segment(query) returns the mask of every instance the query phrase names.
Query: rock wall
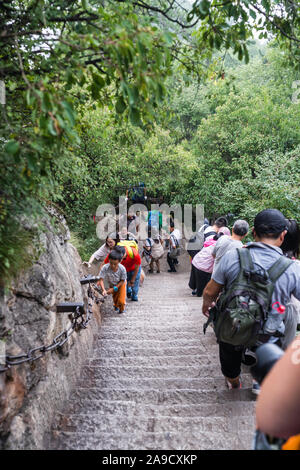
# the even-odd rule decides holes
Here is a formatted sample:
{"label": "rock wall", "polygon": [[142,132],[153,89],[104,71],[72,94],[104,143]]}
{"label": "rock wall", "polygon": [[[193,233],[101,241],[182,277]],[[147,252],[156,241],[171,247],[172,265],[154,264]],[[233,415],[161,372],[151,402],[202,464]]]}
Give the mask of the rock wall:
{"label": "rock wall", "polygon": [[[70,324],[67,313],[56,313],[56,304],[63,302],[87,302],[87,287],[80,284],[80,279],[83,275],[81,259],[76,249],[68,242],[69,232],[63,218],[56,213],[54,226],[46,219],[47,231],[41,235],[42,253],[37,262],[28,270],[20,275],[8,292],[0,292],[0,339],[5,339],[6,353],[10,355],[25,354],[32,348],[51,344],[55,336],[67,328]],[[93,317],[86,329],[74,333],[60,350],[48,352],[40,359],[34,362],[11,367],[8,372],[0,374],[0,449],[43,449],[45,438],[55,414],[62,409],[63,404],[73,390],[83,362],[93,345],[93,341],[98,332],[101,321],[100,306],[95,303],[93,309]]]}

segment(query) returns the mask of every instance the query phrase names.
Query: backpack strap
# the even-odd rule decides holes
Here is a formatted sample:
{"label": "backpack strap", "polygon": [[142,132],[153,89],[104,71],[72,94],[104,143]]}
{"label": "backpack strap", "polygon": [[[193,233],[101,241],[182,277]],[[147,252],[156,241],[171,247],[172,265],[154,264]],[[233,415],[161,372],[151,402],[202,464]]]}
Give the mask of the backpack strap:
{"label": "backpack strap", "polygon": [[282,255],[269,269],[268,272],[270,279],[274,284],[277,280],[286,270],[293,262],[294,261]]}
{"label": "backpack strap", "polygon": [[239,257],[241,270],[243,270],[247,273],[248,271],[249,273],[254,270],[254,266],[252,258],[248,249],[244,248],[237,248],[238,253]]}
{"label": "backpack strap", "polygon": [[[279,258],[267,271],[270,279],[274,284],[279,277],[283,274],[293,261],[285,256],[281,255]],[[250,251],[251,245],[248,250],[248,247],[237,249],[239,254],[241,266],[246,272],[254,270],[254,267],[251,255],[250,256]]]}
{"label": "backpack strap", "polygon": [[214,231],[210,231],[212,232],[209,232],[205,234],[204,235],[204,239],[205,239],[210,236],[218,234]]}

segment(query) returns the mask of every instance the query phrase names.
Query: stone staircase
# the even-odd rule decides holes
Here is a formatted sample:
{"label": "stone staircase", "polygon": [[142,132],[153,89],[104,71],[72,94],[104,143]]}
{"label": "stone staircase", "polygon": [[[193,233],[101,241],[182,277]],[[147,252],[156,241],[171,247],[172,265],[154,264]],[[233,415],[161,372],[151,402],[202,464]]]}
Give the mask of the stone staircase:
{"label": "stone staircase", "polygon": [[255,399],[251,391],[251,378],[245,369],[242,390],[227,390],[220,370],[217,345],[211,328],[203,335],[202,326],[205,319],[201,312],[201,299],[192,297],[188,287],[189,265],[186,255],[181,255],[177,274],[168,273],[166,264],[160,274],[148,274],[140,293],[138,303],[129,301],[125,315],[119,315],[114,312],[110,301],[106,301],[103,322],[93,356],[87,359],[81,378],[69,401],[65,404],[64,411],[57,419],[46,447],[52,449],[138,450],[163,450],[250,449],[255,426],[254,415]]}

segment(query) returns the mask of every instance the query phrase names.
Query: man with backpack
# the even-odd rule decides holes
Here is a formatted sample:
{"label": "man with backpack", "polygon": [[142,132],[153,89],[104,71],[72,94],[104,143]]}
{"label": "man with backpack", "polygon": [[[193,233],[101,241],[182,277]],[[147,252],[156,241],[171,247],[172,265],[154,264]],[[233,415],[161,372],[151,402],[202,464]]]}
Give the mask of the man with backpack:
{"label": "man with backpack", "polygon": [[[284,333],[284,319],[285,306],[289,301],[292,294],[300,300],[300,267],[298,263],[285,257],[280,248],[288,229],[288,222],[280,211],[273,209],[266,209],[255,216],[253,234],[255,241],[245,247],[227,252],[222,258],[203,294],[203,314],[209,319],[204,328],[204,333],[209,323],[213,322],[216,335],[219,346],[219,354],[222,372],[229,388],[241,388],[240,374],[243,357],[246,347],[253,351],[257,346],[265,342],[279,342]],[[255,383],[253,393],[260,393]]]}

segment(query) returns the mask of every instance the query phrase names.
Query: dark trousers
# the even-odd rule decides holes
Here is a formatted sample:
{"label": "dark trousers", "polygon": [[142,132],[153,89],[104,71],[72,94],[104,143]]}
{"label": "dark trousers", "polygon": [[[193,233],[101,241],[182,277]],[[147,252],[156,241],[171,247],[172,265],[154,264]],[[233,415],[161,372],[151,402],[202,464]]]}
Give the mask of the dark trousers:
{"label": "dark trousers", "polygon": [[219,357],[221,365],[221,369],[224,376],[228,378],[235,378],[239,376],[241,372],[242,355],[243,351],[242,349],[238,350],[232,345],[227,343],[219,342]]}
{"label": "dark trousers", "polygon": [[189,283],[189,287],[193,290],[197,292],[197,296],[201,297],[204,289],[211,278],[211,273],[209,273],[202,271],[198,269],[193,265],[192,264]]}
{"label": "dark trousers", "polygon": [[168,252],[167,257],[167,262],[169,266],[171,271],[176,272],[175,265],[178,264],[178,260],[175,258],[171,258]]}

